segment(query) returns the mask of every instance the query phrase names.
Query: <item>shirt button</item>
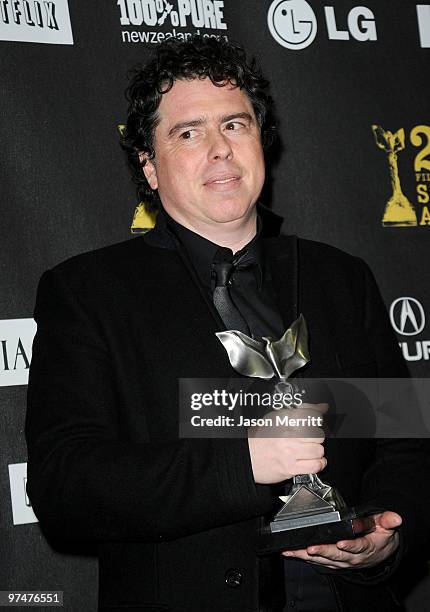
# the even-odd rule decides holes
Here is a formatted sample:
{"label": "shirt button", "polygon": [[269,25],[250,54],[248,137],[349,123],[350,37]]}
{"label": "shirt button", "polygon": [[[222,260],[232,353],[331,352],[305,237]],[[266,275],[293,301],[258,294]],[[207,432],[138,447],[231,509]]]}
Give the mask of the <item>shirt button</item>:
{"label": "shirt button", "polygon": [[243,573],[241,572],[237,569],[230,569],[226,571],[225,576],[225,581],[228,586],[232,588],[236,588],[239,587],[242,582],[243,578]]}

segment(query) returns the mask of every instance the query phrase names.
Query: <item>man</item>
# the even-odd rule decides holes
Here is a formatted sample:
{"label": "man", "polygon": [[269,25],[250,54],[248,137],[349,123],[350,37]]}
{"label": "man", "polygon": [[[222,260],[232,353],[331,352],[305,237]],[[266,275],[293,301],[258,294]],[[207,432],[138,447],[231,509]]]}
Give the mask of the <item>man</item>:
{"label": "man", "polygon": [[[29,452],[28,492],[42,526],[50,536],[97,541],[100,561],[100,609],[187,612],[231,612],[282,611],[285,581],[288,604],[299,610],[399,610],[388,583],[406,552],[411,552],[425,532],[425,510],[410,495],[422,482],[422,456],[419,442],[390,440],[356,440],[323,442],[323,438],[266,438],[257,430],[247,439],[178,439],[178,378],[228,378],[235,375],[214,332],[235,328],[256,336],[279,337],[301,311],[307,320],[311,341],[311,361],[303,370],[307,377],[405,376],[405,372],[376,285],[364,263],[331,247],[289,237],[269,237],[273,220],[263,208],[258,219],[256,205],[265,176],[263,145],[269,145],[273,128],[267,85],[253,63],[248,64],[243,50],[228,43],[198,38],[182,43],[172,41],[157,48],[155,59],[136,71],[128,90],[129,113],[124,142],[141,196],[160,208],[155,229],[140,238],[73,258],[45,273],[41,279],[35,312],[38,330],[34,345],[26,429]],[[274,510],[274,486],[299,473],[318,473],[341,490],[348,504],[375,508],[376,531],[359,539],[258,558],[255,538],[261,517]]]}

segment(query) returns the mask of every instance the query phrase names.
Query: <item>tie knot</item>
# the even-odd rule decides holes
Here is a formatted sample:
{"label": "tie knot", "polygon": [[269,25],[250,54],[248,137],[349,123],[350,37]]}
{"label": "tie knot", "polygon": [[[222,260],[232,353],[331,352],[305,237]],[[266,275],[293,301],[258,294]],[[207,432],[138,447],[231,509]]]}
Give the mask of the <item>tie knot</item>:
{"label": "tie knot", "polygon": [[224,247],[219,247],[214,257],[213,264],[213,270],[216,274],[216,286],[226,286],[228,283],[234,270],[235,266],[233,262],[233,253],[230,248]]}
{"label": "tie knot", "polygon": [[218,262],[214,262],[213,267],[214,272],[215,270],[216,276],[216,286],[226,286],[230,279],[235,267],[233,262],[223,261]]}
{"label": "tie knot", "polygon": [[233,255],[232,250],[226,247],[219,247],[216,253],[213,261],[212,268],[216,275],[216,286],[227,286],[235,270],[249,268],[257,265],[256,255],[247,249],[243,249]]}

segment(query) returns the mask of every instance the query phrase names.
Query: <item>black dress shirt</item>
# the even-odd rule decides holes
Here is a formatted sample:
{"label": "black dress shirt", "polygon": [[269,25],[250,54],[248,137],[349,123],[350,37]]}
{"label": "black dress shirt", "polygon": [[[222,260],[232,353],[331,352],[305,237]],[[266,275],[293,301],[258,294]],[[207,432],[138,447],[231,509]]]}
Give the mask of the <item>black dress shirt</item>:
{"label": "black dress shirt", "polygon": [[[269,336],[276,339],[280,338],[285,330],[285,326],[276,303],[276,295],[271,279],[270,271],[265,261],[264,252],[264,242],[261,236],[261,219],[257,218],[257,235],[244,247],[234,254],[234,260],[239,260],[240,264],[234,271],[230,280],[229,289],[232,300],[246,322],[254,338]],[[220,246],[181,225],[164,212],[168,226],[185,248],[202,285],[211,299],[215,285],[216,278],[212,266]]]}
{"label": "black dress shirt", "polygon": [[[234,260],[240,260],[244,265],[239,265],[232,274],[229,287],[231,298],[245,320],[254,338],[269,336],[277,339],[281,337],[286,329],[276,302],[276,294],[271,279],[270,270],[265,259],[261,217],[257,217],[257,231],[255,237],[244,247],[234,254]],[[283,611],[308,612],[335,612],[336,604],[327,579],[309,564],[296,559],[284,558],[287,603]],[[216,279],[212,269],[212,265],[220,247],[216,244],[208,240],[178,223],[163,210],[158,214],[164,214],[168,228],[184,247],[202,285],[211,300]]]}

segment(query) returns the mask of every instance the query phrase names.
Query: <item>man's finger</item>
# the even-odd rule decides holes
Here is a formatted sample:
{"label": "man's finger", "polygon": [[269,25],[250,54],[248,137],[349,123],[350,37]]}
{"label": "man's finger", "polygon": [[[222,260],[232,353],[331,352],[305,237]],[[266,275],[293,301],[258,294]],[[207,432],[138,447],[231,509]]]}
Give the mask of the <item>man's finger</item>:
{"label": "man's finger", "polygon": [[335,545],[331,544],[323,544],[319,545],[313,545],[306,548],[307,552],[311,555],[326,556],[335,554],[339,552]]}
{"label": "man's finger", "polygon": [[360,537],[353,540],[345,540],[337,542],[337,548],[343,551],[356,554],[367,552],[370,548],[370,544],[369,540],[364,537]]}
{"label": "man's finger", "polygon": [[376,524],[385,529],[394,529],[398,527],[402,524],[402,519],[400,515],[395,512],[391,511],[386,511],[381,514],[375,516]]}
{"label": "man's finger", "polygon": [[341,561],[344,559],[344,555],[342,551],[334,544],[328,544],[326,545],[317,545],[309,546],[306,550],[310,557],[316,556],[321,557],[333,561]]}
{"label": "man's finger", "polygon": [[[339,559],[341,558],[335,560],[327,557],[315,555],[310,555],[306,549],[299,549],[301,550],[287,551],[283,551],[283,556],[290,557],[300,559],[316,565],[322,565],[329,568],[337,569],[352,567],[348,559]],[[342,555],[341,551],[337,550],[338,554]]]}
{"label": "man's finger", "polygon": [[327,458],[323,457],[319,459],[308,460],[300,459],[296,462],[297,466],[300,466],[297,473],[302,474],[315,474],[321,471],[326,467],[327,463]]}

